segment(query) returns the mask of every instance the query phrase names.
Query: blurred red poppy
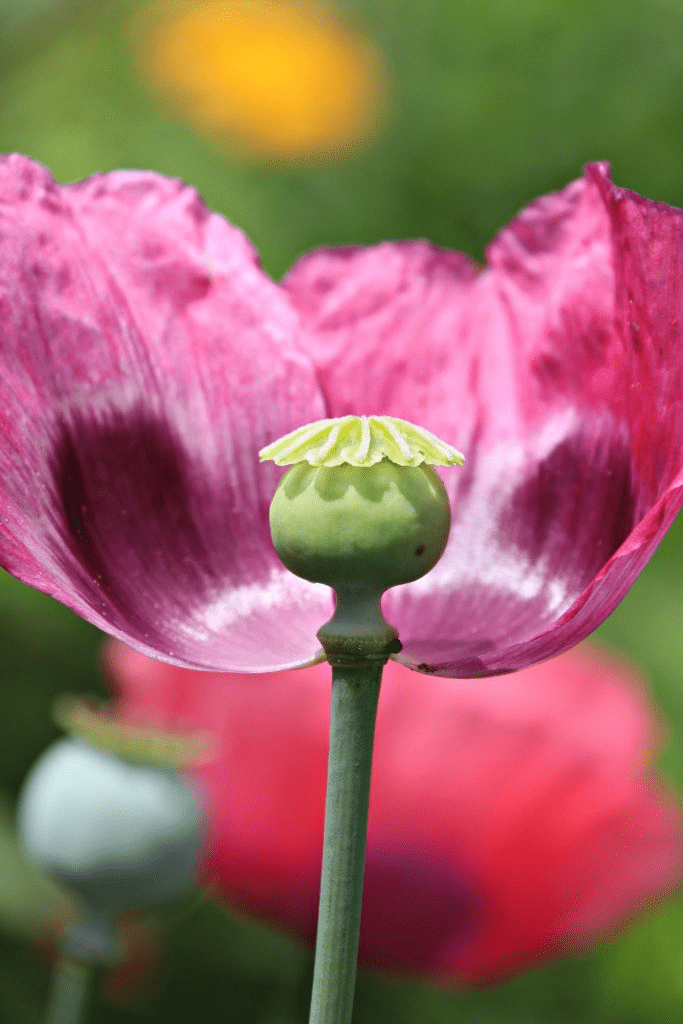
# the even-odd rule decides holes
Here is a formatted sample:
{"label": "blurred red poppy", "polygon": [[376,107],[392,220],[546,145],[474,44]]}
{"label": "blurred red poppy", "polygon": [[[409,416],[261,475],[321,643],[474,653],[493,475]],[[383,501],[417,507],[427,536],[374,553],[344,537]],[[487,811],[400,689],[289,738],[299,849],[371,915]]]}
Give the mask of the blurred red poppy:
{"label": "blurred red poppy", "polygon": [[[371,802],[360,952],[362,966],[467,984],[490,982],[547,957],[565,954],[631,919],[679,880],[682,862],[678,815],[672,798],[650,777],[650,761],[657,741],[655,719],[635,671],[620,659],[585,648],[553,661],[484,683],[418,675],[395,663],[387,664],[379,710]],[[256,677],[198,673],[154,661],[113,640],[105,648],[105,666],[119,697],[120,713],[130,722],[209,730],[217,736],[214,760],[192,771],[209,819],[202,869],[204,883],[233,908],[282,926],[312,942],[315,934],[322,840],[329,706],[329,666]]]}

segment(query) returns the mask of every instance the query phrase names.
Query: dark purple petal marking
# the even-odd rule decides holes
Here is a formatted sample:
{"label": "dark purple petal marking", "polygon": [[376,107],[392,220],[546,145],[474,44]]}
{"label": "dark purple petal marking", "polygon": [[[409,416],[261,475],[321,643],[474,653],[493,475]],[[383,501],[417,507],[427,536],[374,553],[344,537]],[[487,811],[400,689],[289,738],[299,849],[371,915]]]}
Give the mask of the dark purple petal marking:
{"label": "dark purple petal marking", "polygon": [[[111,414],[108,423],[74,417],[68,428],[65,423],[53,458],[57,501],[62,505],[65,528],[61,543],[54,553],[74,582],[80,568],[80,596],[87,604],[101,607],[109,622],[121,630],[132,629],[154,646],[164,643],[157,624],[187,613],[187,593],[192,593],[197,601],[204,600],[221,578],[220,551],[208,552],[198,519],[203,495],[190,483],[192,475],[187,455],[167,424],[142,410],[136,415]],[[231,533],[229,509],[224,509],[227,542]],[[165,607],[157,607],[162,594]]]}
{"label": "dark purple petal marking", "polygon": [[[533,453],[531,441],[526,452],[512,445],[484,454],[476,450],[469,463],[481,459],[485,465],[469,466],[476,483],[465,482],[463,494],[451,483],[453,520],[448,546],[439,564],[420,584],[409,584],[388,593],[384,600],[385,615],[398,626],[404,649],[396,659],[410,665],[417,662],[421,670],[463,677],[499,674],[507,670],[520,645],[557,622],[629,536],[634,523],[634,490],[631,480],[630,454],[626,441],[607,428],[578,426],[563,439],[553,444],[545,454]],[[508,461],[508,465],[490,469],[492,460]],[[430,621],[430,635],[426,637],[422,622]]]}

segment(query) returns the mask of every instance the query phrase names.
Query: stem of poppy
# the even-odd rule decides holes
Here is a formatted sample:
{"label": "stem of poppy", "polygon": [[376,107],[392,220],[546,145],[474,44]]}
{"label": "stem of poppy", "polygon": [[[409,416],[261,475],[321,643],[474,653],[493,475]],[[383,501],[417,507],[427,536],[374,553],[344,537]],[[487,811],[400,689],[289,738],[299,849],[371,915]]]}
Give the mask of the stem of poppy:
{"label": "stem of poppy", "polygon": [[323,861],[310,1024],[351,1024],[360,924],[374,728],[383,666],[390,655],[402,650],[397,631],[382,617],[381,598],[386,589],[419,579],[435,566],[447,544],[451,518],[448,495],[433,466],[461,465],[464,457],[449,445],[413,424],[391,417],[348,416],[301,426],[260,451],[259,458],[290,466],[276,488],[269,511],[273,546],[286,568],[306,580],[331,586],[337,600],[333,617],[317,633],[333,672],[331,727]]}
{"label": "stem of poppy", "polygon": [[387,660],[375,658],[350,664],[333,664],[330,739],[322,874],[310,1020],[310,1024],[349,1024],[352,1014],[358,951],[374,732],[383,666]]}
{"label": "stem of poppy", "polygon": [[46,1024],[81,1024],[84,1013],[90,971],[87,966],[63,955],[57,962],[53,970],[46,1020]]}

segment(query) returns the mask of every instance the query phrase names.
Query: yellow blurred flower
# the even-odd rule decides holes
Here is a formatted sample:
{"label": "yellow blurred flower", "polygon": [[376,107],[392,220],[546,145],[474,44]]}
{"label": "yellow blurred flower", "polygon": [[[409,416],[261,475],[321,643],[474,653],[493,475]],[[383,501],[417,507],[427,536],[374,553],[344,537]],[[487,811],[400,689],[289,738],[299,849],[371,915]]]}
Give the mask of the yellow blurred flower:
{"label": "yellow blurred flower", "polygon": [[138,72],[149,89],[214,143],[231,143],[252,156],[276,160],[327,159],[351,152],[376,132],[386,103],[386,73],[379,53],[367,39],[320,4],[287,0],[207,2],[165,0],[137,11],[131,35]]}

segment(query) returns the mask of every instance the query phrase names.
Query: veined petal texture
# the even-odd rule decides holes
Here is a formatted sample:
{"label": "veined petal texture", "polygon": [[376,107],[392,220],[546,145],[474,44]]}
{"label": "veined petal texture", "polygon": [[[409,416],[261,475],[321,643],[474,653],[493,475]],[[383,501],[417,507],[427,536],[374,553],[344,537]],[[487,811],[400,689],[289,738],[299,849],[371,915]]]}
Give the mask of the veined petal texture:
{"label": "veined petal texture", "polygon": [[29,584],[47,592],[105,630],[166,659],[203,668],[231,666],[248,671],[310,660],[319,648],[314,634],[332,605],[326,592],[289,577],[269,544],[268,507],[280,472],[258,462],[258,448],[324,409],[311,361],[295,344],[299,318],[279,288],[262,273],[251,244],[182,182],[149,172],[120,171],[59,187],[45,169],[21,156],[9,156],[0,163],[0,556],[3,565]]}
{"label": "veined petal texture", "polygon": [[59,187],[42,166],[12,155],[0,163],[0,563],[24,581],[56,597],[99,626],[147,653],[190,667],[257,672],[305,665],[321,654],[314,634],[332,611],[330,592],[288,575],[272,550],[266,516],[280,470],[259,464],[258,450],[319,419],[385,417],[408,421],[458,447],[467,461],[457,473],[439,470],[451,501],[452,531],[443,558],[425,578],[387,592],[383,609],[404,643],[399,661],[425,672],[458,677],[500,674],[549,657],[580,641],[608,616],[644,567],[683,502],[683,340],[679,308],[683,282],[683,213],[611,185],[607,164],[590,165],[581,179],[525,208],[491,243],[483,271],[464,256],[417,241],[313,251],[300,259],[279,286],[267,278],[245,236],[206,208],[192,188],[152,172],[120,171]]}

